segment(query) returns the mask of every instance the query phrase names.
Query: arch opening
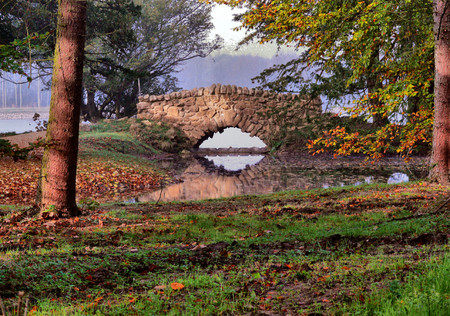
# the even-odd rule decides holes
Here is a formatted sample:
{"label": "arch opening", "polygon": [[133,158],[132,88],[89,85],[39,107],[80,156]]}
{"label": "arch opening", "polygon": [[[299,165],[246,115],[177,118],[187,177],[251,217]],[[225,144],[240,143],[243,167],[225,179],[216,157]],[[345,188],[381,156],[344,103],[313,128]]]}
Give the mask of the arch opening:
{"label": "arch opening", "polygon": [[266,144],[257,136],[250,136],[250,134],[244,132],[240,129],[236,127],[230,127],[219,130],[218,132],[214,133],[211,132],[206,134],[202,139],[200,139],[196,147],[199,148],[252,148],[265,148]]}

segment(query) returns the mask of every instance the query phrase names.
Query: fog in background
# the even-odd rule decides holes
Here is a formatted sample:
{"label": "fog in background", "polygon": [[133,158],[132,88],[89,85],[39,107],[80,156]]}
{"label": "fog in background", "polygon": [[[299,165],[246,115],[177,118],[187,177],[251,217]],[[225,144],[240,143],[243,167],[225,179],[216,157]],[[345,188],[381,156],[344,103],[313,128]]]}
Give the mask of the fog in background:
{"label": "fog in background", "polygon": [[237,55],[222,54],[204,58],[196,58],[187,62],[182,70],[177,75],[179,82],[178,86],[184,89],[190,89],[200,87],[206,87],[216,83],[253,88],[258,85],[250,80],[258,75],[265,69],[279,63],[284,63],[292,59],[295,56],[284,54],[269,58],[251,55]]}
{"label": "fog in background", "polygon": [[[232,9],[223,5],[215,5],[212,11],[212,17],[215,28],[211,35],[211,39],[218,33],[224,40],[224,48],[205,58],[195,58],[186,62],[175,75],[179,80],[178,87],[182,89],[190,89],[209,86],[216,83],[233,85],[252,88],[258,86],[250,80],[260,74],[263,70],[276,64],[284,63],[298,56],[298,52],[286,47],[279,51],[275,45],[270,43],[262,45],[255,43],[236,48],[245,35],[245,30],[232,30],[240,24],[233,21],[233,14],[238,13],[240,9]],[[45,86],[44,81],[50,81],[48,76],[41,79],[35,79],[30,83],[26,82],[26,78],[17,74],[1,73],[0,80],[0,110],[10,108],[48,107],[50,102],[50,90]],[[22,82],[22,84],[14,84],[14,82]]]}
{"label": "fog in background", "polygon": [[[0,79],[0,109],[13,108],[48,107],[50,103],[50,91],[46,87],[43,80],[39,79],[35,79],[30,82],[26,82],[26,77],[15,74],[13,74],[2,72]],[[46,81],[48,78],[45,78]]]}

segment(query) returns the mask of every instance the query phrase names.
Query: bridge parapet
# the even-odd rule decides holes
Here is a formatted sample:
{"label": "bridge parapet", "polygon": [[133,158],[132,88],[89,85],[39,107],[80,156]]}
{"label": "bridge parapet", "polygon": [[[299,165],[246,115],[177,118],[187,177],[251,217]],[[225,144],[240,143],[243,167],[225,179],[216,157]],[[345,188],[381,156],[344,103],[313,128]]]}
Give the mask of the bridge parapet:
{"label": "bridge parapet", "polygon": [[270,114],[283,111],[287,114],[284,123],[288,124],[296,118],[301,117],[315,117],[322,113],[320,99],[308,100],[295,94],[279,94],[270,91],[229,85],[214,84],[206,88],[197,88],[190,90],[185,90],[164,95],[145,95],[139,97],[139,102],[137,106],[139,119],[149,119],[168,123],[182,130],[191,142],[192,146],[196,146],[215,133],[229,127],[237,127],[253,136],[257,136],[267,144],[274,135],[280,128]]}

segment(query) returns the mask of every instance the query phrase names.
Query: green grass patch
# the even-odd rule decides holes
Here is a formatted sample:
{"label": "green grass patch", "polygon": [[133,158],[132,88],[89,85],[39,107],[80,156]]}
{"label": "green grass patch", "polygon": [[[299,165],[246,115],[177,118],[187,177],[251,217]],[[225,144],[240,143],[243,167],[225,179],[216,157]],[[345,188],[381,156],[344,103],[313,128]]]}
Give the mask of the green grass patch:
{"label": "green grass patch", "polygon": [[263,196],[249,196],[196,202],[174,203],[108,204],[96,205],[79,218],[44,223],[35,218],[21,217],[22,210],[2,207],[3,212],[11,214],[0,229],[0,291],[7,308],[12,308],[19,292],[23,291],[36,315],[146,315],[271,314],[402,315],[442,315],[448,309],[449,270],[448,245],[449,218],[446,209],[438,211],[448,191],[440,187],[427,187],[418,183],[391,186],[365,186],[352,188],[288,192]]}
{"label": "green grass patch", "polygon": [[435,258],[426,263],[421,273],[414,273],[407,276],[404,284],[398,280],[392,280],[383,291],[377,291],[370,296],[364,303],[358,302],[352,305],[348,308],[344,307],[342,312],[355,315],[412,315],[433,315],[440,316],[448,315],[450,308],[450,258],[448,253],[441,258]]}

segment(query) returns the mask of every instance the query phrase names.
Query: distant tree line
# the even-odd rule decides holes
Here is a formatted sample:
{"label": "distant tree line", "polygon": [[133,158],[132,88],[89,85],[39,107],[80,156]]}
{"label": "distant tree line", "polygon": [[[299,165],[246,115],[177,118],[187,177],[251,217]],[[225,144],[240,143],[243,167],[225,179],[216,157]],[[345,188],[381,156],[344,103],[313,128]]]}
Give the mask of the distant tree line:
{"label": "distant tree line", "polygon": [[20,75],[14,74],[8,74],[2,73],[0,80],[0,109],[5,108],[20,108],[43,107],[48,107],[50,102],[50,93],[45,84],[40,78],[32,81],[33,82],[20,82],[24,80]]}

